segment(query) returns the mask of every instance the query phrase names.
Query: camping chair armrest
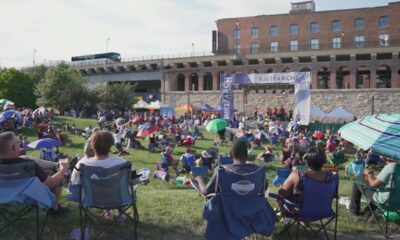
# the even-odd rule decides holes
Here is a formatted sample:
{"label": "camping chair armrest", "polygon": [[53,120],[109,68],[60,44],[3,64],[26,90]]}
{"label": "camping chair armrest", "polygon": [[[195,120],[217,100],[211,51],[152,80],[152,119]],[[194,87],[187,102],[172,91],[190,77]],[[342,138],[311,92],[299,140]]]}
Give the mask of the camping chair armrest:
{"label": "camping chair armrest", "polygon": [[269,195],[268,196],[272,198],[277,200],[277,201],[287,205],[298,206],[300,205],[296,203],[295,203],[288,199],[284,198],[277,194],[273,193],[269,193]]}
{"label": "camping chair armrest", "polygon": [[216,194],[217,193],[212,193],[204,196],[206,200],[208,200],[215,196]]}
{"label": "camping chair armrest", "polygon": [[375,187],[371,186],[365,181],[361,179],[357,178],[358,179],[353,179],[353,183],[357,184],[363,187],[364,188],[368,189],[379,190],[381,192],[389,192],[393,190],[392,188],[379,187]]}

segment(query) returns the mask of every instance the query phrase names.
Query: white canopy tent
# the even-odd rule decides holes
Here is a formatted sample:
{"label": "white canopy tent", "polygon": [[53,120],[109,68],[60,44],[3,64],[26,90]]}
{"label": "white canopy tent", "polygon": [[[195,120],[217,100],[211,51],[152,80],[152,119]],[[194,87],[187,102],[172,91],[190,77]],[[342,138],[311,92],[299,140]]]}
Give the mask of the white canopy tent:
{"label": "white canopy tent", "polygon": [[147,109],[149,105],[148,103],[143,100],[141,100],[132,106],[134,107],[132,108],[137,109]]}
{"label": "white canopy tent", "polygon": [[333,110],[329,113],[327,115],[328,118],[335,119],[344,119],[349,120],[353,119],[354,115],[355,114],[353,114],[342,107],[339,107]]}

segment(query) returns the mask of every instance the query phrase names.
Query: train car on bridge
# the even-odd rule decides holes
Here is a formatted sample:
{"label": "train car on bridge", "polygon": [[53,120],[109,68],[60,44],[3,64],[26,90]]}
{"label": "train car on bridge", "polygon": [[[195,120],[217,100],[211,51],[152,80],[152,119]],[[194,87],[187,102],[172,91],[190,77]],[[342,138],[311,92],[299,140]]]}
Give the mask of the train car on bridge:
{"label": "train car on bridge", "polygon": [[93,54],[89,55],[75,56],[71,57],[71,61],[73,65],[76,65],[88,63],[104,64],[117,62],[121,62],[121,56],[119,53],[113,52],[108,52],[106,53]]}

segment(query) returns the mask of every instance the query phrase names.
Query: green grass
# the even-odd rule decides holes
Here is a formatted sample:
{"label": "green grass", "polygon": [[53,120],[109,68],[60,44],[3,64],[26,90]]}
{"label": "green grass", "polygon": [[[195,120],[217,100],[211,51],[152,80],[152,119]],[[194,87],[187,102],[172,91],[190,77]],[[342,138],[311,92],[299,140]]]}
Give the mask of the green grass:
{"label": "green grass", "polygon": [[[197,193],[193,190],[189,188],[175,186],[174,178],[168,183],[164,182],[160,180],[151,178],[149,185],[141,185],[138,189],[138,201],[137,205],[139,210],[140,222],[138,230],[139,234],[139,239],[201,239],[203,235],[206,225],[206,221],[202,217],[202,212],[204,203],[204,199]],[[76,203],[66,202],[64,190],[62,204],[70,206],[73,212],[57,218],[50,217],[45,231],[45,235],[44,239],[68,239],[72,229],[79,226],[79,213]],[[376,231],[377,227],[373,224],[368,224],[348,214],[343,206],[339,206],[339,232],[354,234]],[[131,162],[136,170],[142,167],[148,167],[153,171],[156,164],[160,159],[160,152],[151,152],[147,150],[130,150],[131,155],[124,157]],[[81,137],[68,134],[68,138],[72,141],[72,145],[68,147],[60,147],[61,152],[74,156],[78,155],[82,156],[84,141]],[[84,128],[89,125],[96,126],[96,121],[88,119],[75,119],[67,117],[58,117],[55,121],[56,128],[61,128],[61,122],[71,123],[75,123],[77,127]],[[206,140],[197,140],[195,148],[198,153],[212,146],[215,135],[203,131]],[[350,196],[351,192],[351,182],[344,175],[343,169],[340,170],[340,196]],[[275,175],[276,168],[279,166],[279,162],[274,162],[267,167],[267,178],[270,182]],[[23,134],[27,135],[30,141],[36,140],[36,129],[24,129]],[[178,158],[185,150],[181,147],[176,147],[174,153],[174,157]],[[225,154],[229,152],[229,146],[220,147],[220,152]],[[19,239],[13,234],[8,232],[9,235],[5,236],[5,239]],[[34,229],[32,223],[25,223],[24,229]],[[121,231],[126,231],[128,228],[125,223],[120,226]],[[27,153],[30,155],[39,156],[38,150]],[[271,188],[269,192],[276,192],[277,188]],[[146,142],[142,141],[143,146],[147,146]],[[270,201],[272,206],[275,206],[275,202]],[[278,223],[278,231],[282,228]],[[263,149],[257,149],[258,154]],[[276,152],[281,149],[275,148]]]}

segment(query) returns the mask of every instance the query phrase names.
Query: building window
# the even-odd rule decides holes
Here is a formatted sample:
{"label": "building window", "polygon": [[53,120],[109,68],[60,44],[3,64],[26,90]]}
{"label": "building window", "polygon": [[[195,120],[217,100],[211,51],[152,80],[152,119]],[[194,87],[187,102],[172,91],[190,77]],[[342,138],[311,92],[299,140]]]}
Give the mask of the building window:
{"label": "building window", "polygon": [[364,19],[362,18],[359,18],[355,19],[355,28],[356,30],[360,30],[364,29]]}
{"label": "building window", "polygon": [[364,36],[355,36],[355,47],[360,48],[360,47],[364,47]]}
{"label": "building window", "polygon": [[278,52],[278,42],[271,42],[270,45],[271,52]]}
{"label": "building window", "polygon": [[317,33],[319,30],[319,23],[314,22],[310,24],[310,32],[313,33]]}
{"label": "building window", "polygon": [[385,33],[383,34],[379,34],[379,45],[382,46],[389,46],[389,34]]}
{"label": "building window", "polygon": [[240,29],[235,29],[233,32],[233,38],[236,39],[240,39]]}
{"label": "building window", "polygon": [[251,53],[254,54],[259,52],[259,43],[252,43],[251,46]]}
{"label": "building window", "polygon": [[292,35],[296,35],[298,32],[298,25],[296,24],[291,24],[289,28],[289,33]]}
{"label": "building window", "polygon": [[292,40],[294,41],[290,41],[290,51],[297,51],[298,49],[298,41],[296,40]]}
{"label": "building window", "polygon": [[379,23],[378,23],[380,28],[388,27],[389,25],[389,20],[388,16],[382,16],[380,17],[379,18]]}
{"label": "building window", "polygon": [[277,36],[278,34],[278,27],[276,26],[271,26],[270,29],[270,36]]}
{"label": "building window", "polygon": [[333,21],[332,22],[332,30],[333,32],[337,32],[340,31],[341,27],[341,24],[340,20],[335,20]]}
{"label": "building window", "polygon": [[319,39],[311,39],[310,44],[311,49],[315,50],[319,49]]}
{"label": "building window", "polygon": [[332,40],[332,47],[333,49],[337,49],[341,48],[341,38],[339,37],[333,37]]}
{"label": "building window", "polygon": [[236,54],[240,54],[240,44],[234,44],[234,53]]}
{"label": "building window", "polygon": [[258,38],[259,36],[259,29],[257,27],[253,27],[251,30],[251,37],[254,38]]}

